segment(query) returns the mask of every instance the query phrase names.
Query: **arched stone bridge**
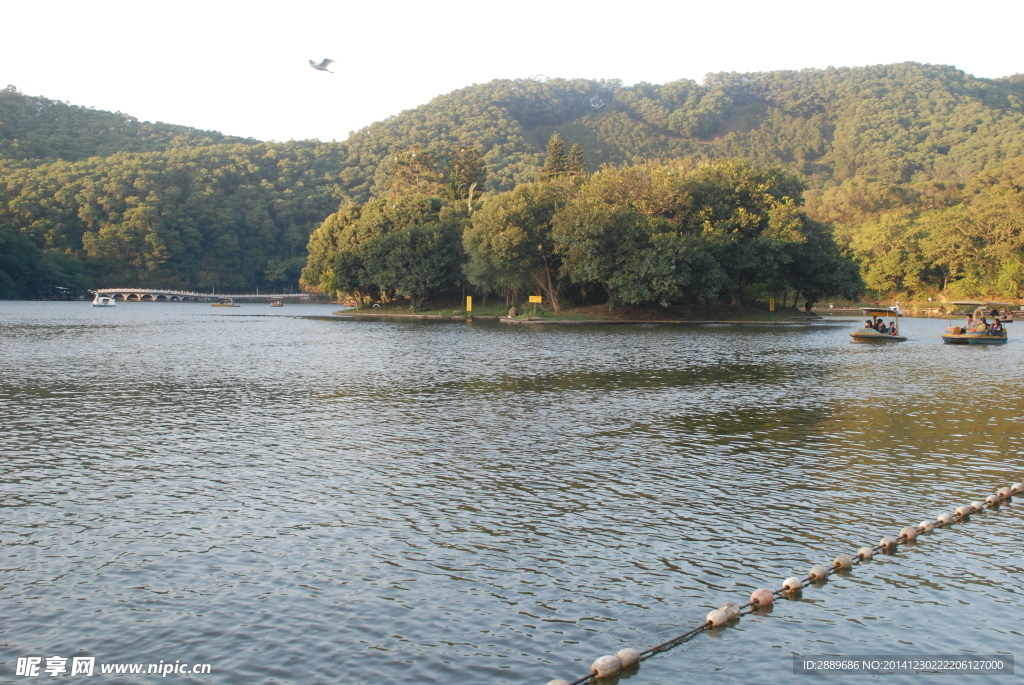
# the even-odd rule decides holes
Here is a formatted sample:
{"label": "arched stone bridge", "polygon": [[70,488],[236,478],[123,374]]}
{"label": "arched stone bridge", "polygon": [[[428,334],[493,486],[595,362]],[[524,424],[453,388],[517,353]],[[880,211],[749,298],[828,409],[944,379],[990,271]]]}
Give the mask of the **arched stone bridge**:
{"label": "arched stone bridge", "polygon": [[95,291],[100,295],[123,301],[154,301],[177,302],[215,302],[231,299],[237,301],[265,301],[276,299],[298,301],[310,300],[309,295],[305,293],[289,294],[276,294],[270,293],[250,294],[204,293],[185,291],[133,288],[103,288]]}

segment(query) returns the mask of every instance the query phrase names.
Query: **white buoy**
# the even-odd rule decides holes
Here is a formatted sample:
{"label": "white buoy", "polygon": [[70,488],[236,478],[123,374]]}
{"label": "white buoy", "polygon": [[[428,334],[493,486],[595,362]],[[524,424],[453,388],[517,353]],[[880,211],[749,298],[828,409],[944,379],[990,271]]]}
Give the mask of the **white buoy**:
{"label": "white buoy", "polygon": [[1024,490],[1024,482],[1012,485],[1010,489],[1012,494],[1021,494]]}
{"label": "white buoy", "polygon": [[1000,502],[1000,497],[994,494],[988,496],[984,502],[991,508],[998,506]]}
{"label": "white buoy", "polygon": [[934,528],[934,522],[926,520],[919,523],[918,530],[923,533],[931,532]]}
{"label": "white buoy", "polygon": [[936,520],[938,525],[942,526],[951,525],[953,518],[947,513],[943,513],[938,516]]}
{"label": "white buoy", "polygon": [[985,507],[983,502],[976,501],[971,503],[971,507],[975,512],[979,512],[983,511]]}
{"label": "white buoy", "polygon": [[917,529],[913,527],[908,526],[901,529],[898,537],[908,542],[913,541],[916,539],[918,533]]}
{"label": "white buoy", "polygon": [[814,565],[808,573],[808,577],[816,581],[822,581],[827,580],[829,569],[823,565]]}
{"label": "white buoy", "polygon": [[795,592],[801,590],[803,586],[803,583],[801,579],[793,577],[790,577],[785,580],[782,587],[785,592]]}
{"label": "white buoy", "polygon": [[959,506],[955,511],[956,516],[962,518],[968,517],[973,511],[970,506]]}
{"label": "white buoy", "polygon": [[997,494],[1000,499],[1007,499],[1011,497],[1012,493],[1011,488],[1007,487],[1003,487],[998,489]]}
{"label": "white buoy", "polygon": [[546,685],[569,685],[567,680],[558,678],[560,679],[555,679],[548,682]]}
{"label": "white buoy", "polygon": [[835,558],[833,564],[834,568],[843,569],[847,569],[853,567],[853,560],[851,556],[846,554],[841,554]]}
{"label": "white buoy", "polygon": [[728,602],[722,605],[719,609],[727,614],[729,620],[734,620],[739,618],[741,614],[741,609],[739,605],[733,602]]}
{"label": "white buoy", "polygon": [[862,547],[857,551],[856,556],[863,561],[867,561],[873,559],[873,549],[869,547]]}
{"label": "white buoy", "polygon": [[761,588],[752,592],[750,597],[751,601],[754,605],[763,607],[771,605],[774,600],[774,595],[771,590]]}
{"label": "white buoy", "polygon": [[595,660],[591,667],[591,672],[598,677],[605,677],[616,674],[621,668],[621,664],[617,657],[610,655],[604,655]]}
{"label": "white buoy", "polygon": [[895,537],[887,536],[882,538],[879,544],[880,547],[885,550],[890,550],[895,549],[898,545],[898,541]]}
{"label": "white buoy", "polygon": [[639,663],[640,659],[640,654],[635,648],[625,648],[618,651],[615,656],[619,661],[622,668],[627,668]]}
{"label": "white buoy", "polygon": [[715,627],[718,627],[724,625],[728,622],[729,618],[728,614],[720,609],[716,609],[708,613],[706,617],[706,623],[708,623]]}

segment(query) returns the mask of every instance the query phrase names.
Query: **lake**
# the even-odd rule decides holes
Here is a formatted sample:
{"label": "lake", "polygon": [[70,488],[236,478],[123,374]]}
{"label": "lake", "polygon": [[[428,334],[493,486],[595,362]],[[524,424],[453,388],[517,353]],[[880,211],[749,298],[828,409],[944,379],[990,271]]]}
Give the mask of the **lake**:
{"label": "lake", "polygon": [[[338,306],[246,304],[231,310],[199,304],[131,303],[96,310],[87,302],[0,302],[0,579],[0,673],[13,678],[17,658],[80,657],[111,663],[210,664],[210,674],[166,676],[180,683],[537,683],[582,677],[596,657],[628,646],[645,649],[701,623],[708,611],[823,563],[1024,479],[1021,425],[1024,420],[1024,327],[1009,326],[1010,344],[989,348],[942,346],[943,320],[903,319],[907,342],[880,347],[849,343],[856,319],[803,326],[504,326],[495,322],[353,321],[331,315]],[[820,586],[650,658],[618,680],[632,684],[812,682],[793,673],[793,655],[1013,655],[1024,635],[1024,528],[1019,500],[860,566]],[[923,683],[910,674],[848,678]],[[147,677],[105,675],[99,682],[144,682]],[[991,676],[954,676],[957,682],[991,682]]]}

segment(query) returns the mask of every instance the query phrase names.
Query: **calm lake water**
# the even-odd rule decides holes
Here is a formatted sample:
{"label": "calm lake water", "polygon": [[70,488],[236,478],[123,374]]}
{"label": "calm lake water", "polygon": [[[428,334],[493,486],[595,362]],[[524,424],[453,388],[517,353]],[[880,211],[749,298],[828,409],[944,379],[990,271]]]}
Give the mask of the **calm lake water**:
{"label": "calm lake water", "polygon": [[[251,304],[228,310],[197,304],[130,303],[98,310],[85,303],[2,302],[0,311],[0,680],[13,681],[17,657],[92,656],[100,663],[208,662],[211,675],[166,677],[178,683],[538,683],[584,675],[594,657],[628,646],[644,649],[700,623],[709,610],[810,568],[1024,478],[1024,322],[1003,348],[943,347],[944,320],[905,319],[906,343],[880,347],[850,344],[852,321],[783,328],[746,326],[524,327],[492,323],[351,321],[330,315],[337,306]],[[1024,643],[1024,509],[1018,501],[875,560],[726,629],[712,631],[642,663],[628,684],[815,682],[792,672],[792,655],[1014,654]],[[828,677],[826,682],[927,682],[918,675]],[[991,677],[950,676],[950,682],[993,682]],[[153,682],[107,675],[98,682]]]}

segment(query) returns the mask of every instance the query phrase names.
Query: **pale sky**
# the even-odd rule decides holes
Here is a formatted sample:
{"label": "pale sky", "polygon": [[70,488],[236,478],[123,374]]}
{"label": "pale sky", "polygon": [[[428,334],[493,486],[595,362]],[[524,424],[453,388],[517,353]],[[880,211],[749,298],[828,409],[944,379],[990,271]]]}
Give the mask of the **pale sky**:
{"label": "pale sky", "polygon": [[[169,122],[267,140],[315,138],[344,140],[351,131],[426,102],[437,95],[493,79],[531,76],[605,78],[663,83],[681,78],[700,80],[709,72],[818,68],[912,61],[954,65],[978,77],[998,77],[1024,72],[1020,35],[1024,20],[1024,1],[996,0],[985,3],[889,0],[796,0],[713,2],[702,0],[599,2],[453,0],[374,2],[331,1],[275,2],[220,0],[163,2],[94,0],[36,2],[5,0],[0,11],[4,26],[0,43],[0,88],[11,83],[25,93],[130,114],[142,120]],[[307,62],[333,58],[332,74],[315,72]]]}

